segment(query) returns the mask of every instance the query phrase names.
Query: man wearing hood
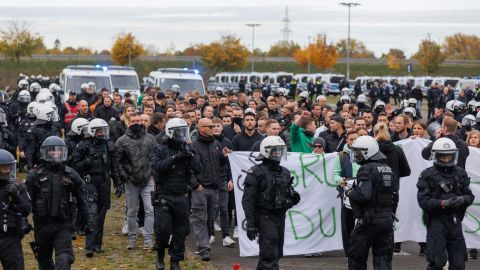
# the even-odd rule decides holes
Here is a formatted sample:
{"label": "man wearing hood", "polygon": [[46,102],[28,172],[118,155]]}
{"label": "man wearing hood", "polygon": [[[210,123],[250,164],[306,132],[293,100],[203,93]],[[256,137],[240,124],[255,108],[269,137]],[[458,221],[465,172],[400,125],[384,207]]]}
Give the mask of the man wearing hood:
{"label": "man wearing hood", "polygon": [[136,248],[136,233],[137,217],[139,198],[143,200],[145,214],[144,229],[145,231],[143,248],[150,251],[153,247],[153,229],[154,217],[151,197],[151,193],[154,189],[154,181],[152,177],[152,169],[150,163],[153,154],[154,148],[157,143],[153,135],[147,133],[140,117],[135,111],[130,116],[129,125],[125,135],[121,136],[115,143],[115,147],[117,151],[117,158],[120,179],[125,185],[125,192],[127,199],[127,214],[128,232],[129,238],[127,248],[130,250]]}
{"label": "man wearing hood", "polygon": [[213,121],[207,118],[201,118],[198,123],[198,136],[196,140],[192,142],[192,148],[198,154],[202,169],[200,173],[193,181],[192,187],[193,189],[191,201],[192,215],[191,217],[194,234],[197,240],[199,253],[203,261],[210,261],[211,241],[210,237],[213,233],[208,231],[213,229],[213,220],[214,208],[216,204],[217,198],[216,194],[222,181],[221,174],[221,168],[227,163],[227,154],[232,151],[226,147],[223,147],[213,136]]}

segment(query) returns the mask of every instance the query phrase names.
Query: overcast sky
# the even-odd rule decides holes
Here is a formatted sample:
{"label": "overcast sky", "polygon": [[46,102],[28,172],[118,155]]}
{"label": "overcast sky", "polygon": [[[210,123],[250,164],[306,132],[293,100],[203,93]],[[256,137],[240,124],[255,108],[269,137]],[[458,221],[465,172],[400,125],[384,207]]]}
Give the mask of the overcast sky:
{"label": "overcast sky", "polygon": [[[29,22],[33,29],[44,36],[47,47],[52,47],[57,36],[62,41],[62,47],[71,46],[83,46],[98,50],[109,49],[112,45],[116,32],[132,32],[141,42],[162,52],[173,43],[177,50],[182,50],[190,44],[211,42],[224,34],[234,34],[241,38],[244,45],[251,47],[251,29],[245,26],[246,23],[261,23],[260,27],[256,30],[255,46],[267,51],[271,45],[282,38],[281,28],[286,6],[288,5],[291,31],[290,39],[303,45],[307,44],[308,36],[314,36],[318,33],[326,34],[328,41],[334,43],[347,36],[347,9],[337,5],[341,1],[322,0],[244,0],[240,1],[212,0],[189,1],[181,0],[172,1],[158,0],[88,0],[76,1],[54,0],[23,0],[12,1],[0,0],[0,29],[5,21],[14,19]],[[404,0],[400,1],[382,0],[356,1],[363,5],[351,10],[351,36],[362,41],[379,56],[390,48],[400,48],[410,55],[416,52],[419,42],[429,34],[433,40],[440,42],[448,35],[458,32],[470,34],[479,34],[480,24],[480,1],[472,0]]]}

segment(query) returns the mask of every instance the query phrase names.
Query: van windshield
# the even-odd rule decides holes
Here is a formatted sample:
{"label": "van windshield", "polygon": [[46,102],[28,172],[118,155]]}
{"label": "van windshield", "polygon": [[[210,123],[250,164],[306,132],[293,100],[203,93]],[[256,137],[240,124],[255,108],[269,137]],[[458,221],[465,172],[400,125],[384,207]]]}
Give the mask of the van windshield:
{"label": "van windshield", "polygon": [[340,83],[340,82],[343,78],[344,77],[338,76],[332,76],[330,79],[330,83]]}
{"label": "van windshield", "polygon": [[113,88],[115,88],[123,90],[140,90],[139,82],[137,76],[131,75],[111,75],[111,77]]}
{"label": "van windshield", "polygon": [[425,79],[424,86],[426,87],[430,87],[433,81],[432,79],[427,79],[426,81]]}
{"label": "van windshield", "polygon": [[180,95],[184,95],[185,93],[195,91],[199,91],[202,96],[205,92],[204,86],[202,80],[196,79],[177,79],[167,78],[163,78],[159,80],[159,87],[163,90],[161,91],[171,90],[172,86],[175,85],[175,84],[179,86],[179,93]]}
{"label": "van windshield", "polygon": [[450,80],[445,80],[444,85],[445,86],[452,85],[450,86],[455,86],[458,82],[459,80],[452,79]]}
{"label": "van windshield", "polygon": [[111,92],[111,85],[110,78],[106,76],[88,76],[72,75],[68,75],[67,78],[66,88],[66,92],[75,91],[78,93],[81,91],[81,85],[84,83],[94,82],[96,87],[96,92],[100,92],[101,88],[106,88],[110,90]]}

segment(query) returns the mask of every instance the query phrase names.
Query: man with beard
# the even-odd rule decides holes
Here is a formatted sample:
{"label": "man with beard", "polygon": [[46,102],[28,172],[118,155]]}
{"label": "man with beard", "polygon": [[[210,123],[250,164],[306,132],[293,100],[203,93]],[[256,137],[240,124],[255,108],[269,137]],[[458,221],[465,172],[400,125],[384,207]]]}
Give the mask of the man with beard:
{"label": "man with beard", "polygon": [[335,115],[331,117],[330,123],[330,127],[331,134],[326,137],[325,140],[326,144],[325,151],[327,153],[331,153],[335,152],[342,151],[344,146],[346,142],[345,138],[345,134],[344,119],[339,115]]}
{"label": "man with beard", "polygon": [[100,106],[96,108],[94,113],[96,118],[100,118],[108,122],[118,114],[118,111],[114,108],[112,106],[112,100],[110,96],[106,96],[103,100],[103,105]]}
{"label": "man with beard", "polygon": [[255,118],[255,114],[252,112],[247,112],[244,117],[243,126],[244,126],[244,130],[234,136],[232,141],[233,145],[233,151],[250,151],[255,143],[262,140],[263,136],[255,129],[256,122]]}

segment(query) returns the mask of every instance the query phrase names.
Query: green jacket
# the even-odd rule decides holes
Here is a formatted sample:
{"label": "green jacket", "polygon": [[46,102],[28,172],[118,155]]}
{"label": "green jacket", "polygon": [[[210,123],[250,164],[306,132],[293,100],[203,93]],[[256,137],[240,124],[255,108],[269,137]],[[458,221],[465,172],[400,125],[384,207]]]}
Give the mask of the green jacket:
{"label": "green jacket", "polygon": [[291,151],[294,152],[312,153],[313,150],[312,146],[313,140],[313,136],[307,136],[305,133],[305,129],[302,128],[298,126],[294,123],[292,123],[290,127],[290,135]]}
{"label": "green jacket", "polygon": [[[334,168],[333,173],[334,182],[338,185],[338,184],[343,177],[340,176],[342,170],[341,168],[341,164],[339,155],[337,155],[337,157],[335,159],[335,164]],[[361,166],[354,162],[352,162],[352,173],[353,177],[356,177],[358,170],[360,167]],[[348,155],[350,155],[350,149],[348,145],[346,144],[345,143],[343,150],[344,153]]]}

